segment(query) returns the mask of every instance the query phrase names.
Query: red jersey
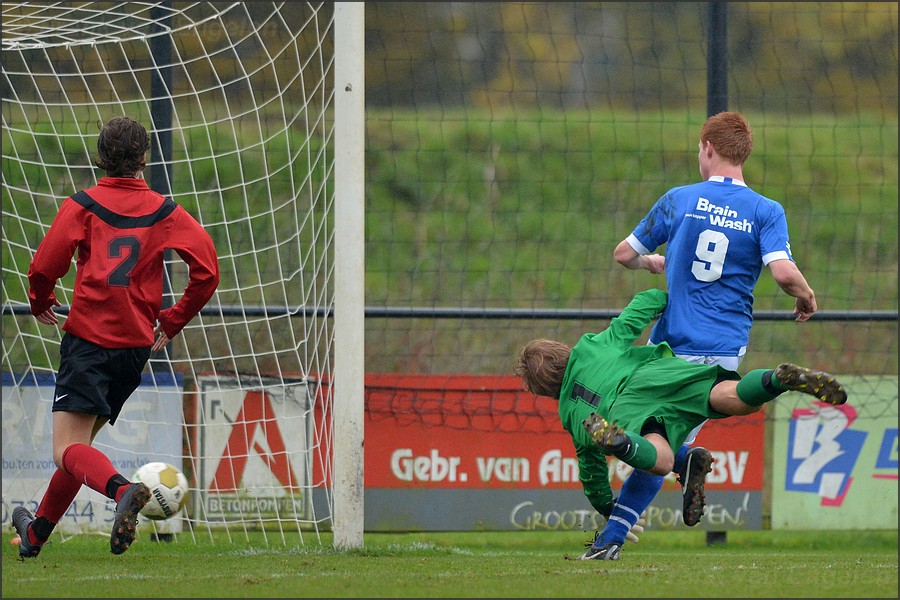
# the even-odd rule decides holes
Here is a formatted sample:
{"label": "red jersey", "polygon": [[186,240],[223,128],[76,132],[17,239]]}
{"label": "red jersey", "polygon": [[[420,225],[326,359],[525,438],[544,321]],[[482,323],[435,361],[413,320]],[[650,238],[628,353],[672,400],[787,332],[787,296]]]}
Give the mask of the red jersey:
{"label": "red jersey", "polygon": [[[154,326],[158,320],[169,339],[177,335],[211,298],[219,282],[219,269],[215,247],[208,233],[184,208],[150,189],[144,179],[103,177],[95,187],[79,192],[65,200],[34,256],[28,272],[31,313],[36,316],[53,306],[56,300],[54,289],[58,279],[66,274],[77,250],[76,278],[70,311],[63,327],[65,331],[106,348],[150,347],[154,342]],[[170,308],[161,311],[165,249],[173,249],[189,267],[189,282],[179,300]]]}

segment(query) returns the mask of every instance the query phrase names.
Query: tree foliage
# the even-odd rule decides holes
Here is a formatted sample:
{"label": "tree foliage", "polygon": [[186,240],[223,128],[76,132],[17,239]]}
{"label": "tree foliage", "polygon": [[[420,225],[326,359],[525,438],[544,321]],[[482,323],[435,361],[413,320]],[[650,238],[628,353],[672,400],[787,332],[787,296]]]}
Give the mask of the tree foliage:
{"label": "tree foliage", "polygon": [[[497,110],[538,106],[557,108],[611,106],[644,110],[677,107],[705,101],[709,2],[418,3],[377,2],[366,6],[366,57],[367,103],[372,106],[481,106]],[[896,114],[898,5],[891,2],[728,2],[726,21],[730,95],[746,110],[756,109],[792,111],[799,107],[817,112],[885,111]]]}

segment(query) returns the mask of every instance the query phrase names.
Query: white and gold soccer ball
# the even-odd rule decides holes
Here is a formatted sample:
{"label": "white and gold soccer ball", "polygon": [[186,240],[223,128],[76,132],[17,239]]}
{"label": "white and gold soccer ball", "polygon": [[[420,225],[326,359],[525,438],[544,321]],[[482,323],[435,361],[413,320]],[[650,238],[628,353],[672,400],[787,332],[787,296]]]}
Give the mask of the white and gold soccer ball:
{"label": "white and gold soccer ball", "polygon": [[171,518],[179,513],[187,501],[189,494],[188,482],[182,471],[173,465],[163,462],[151,462],[143,465],[135,472],[132,482],[143,482],[150,489],[150,499],[140,512],[141,515],[153,520],[163,520]]}

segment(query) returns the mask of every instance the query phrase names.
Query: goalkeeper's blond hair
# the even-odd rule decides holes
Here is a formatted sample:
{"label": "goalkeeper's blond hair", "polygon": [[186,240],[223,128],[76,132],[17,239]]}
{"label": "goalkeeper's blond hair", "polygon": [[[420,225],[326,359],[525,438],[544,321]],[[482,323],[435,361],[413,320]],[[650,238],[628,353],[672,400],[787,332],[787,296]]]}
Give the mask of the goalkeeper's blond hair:
{"label": "goalkeeper's blond hair", "polygon": [[514,369],[514,373],[522,379],[525,389],[534,394],[559,399],[562,383],[568,361],[571,354],[571,348],[567,345],[557,341],[546,339],[534,339],[520,349]]}

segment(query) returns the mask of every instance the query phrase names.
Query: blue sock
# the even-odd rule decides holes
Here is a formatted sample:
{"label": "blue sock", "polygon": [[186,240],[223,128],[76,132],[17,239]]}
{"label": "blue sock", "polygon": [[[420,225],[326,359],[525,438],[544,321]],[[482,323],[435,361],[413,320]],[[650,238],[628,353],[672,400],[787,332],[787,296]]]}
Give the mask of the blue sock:
{"label": "blue sock", "polygon": [[661,488],[665,477],[635,469],[626,479],[610,516],[596,546],[601,546],[613,542],[624,544],[627,534],[640,517],[641,513],[648,507]]}
{"label": "blue sock", "polygon": [[687,451],[691,448],[687,445],[682,445],[682,446],[675,455],[674,459],[674,463],[673,472],[678,473],[683,467]]}

